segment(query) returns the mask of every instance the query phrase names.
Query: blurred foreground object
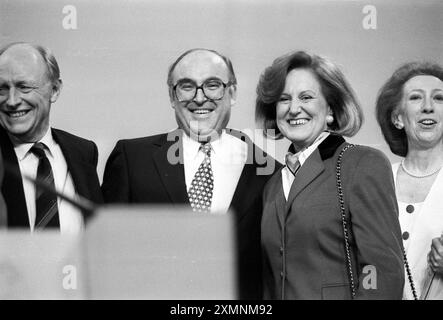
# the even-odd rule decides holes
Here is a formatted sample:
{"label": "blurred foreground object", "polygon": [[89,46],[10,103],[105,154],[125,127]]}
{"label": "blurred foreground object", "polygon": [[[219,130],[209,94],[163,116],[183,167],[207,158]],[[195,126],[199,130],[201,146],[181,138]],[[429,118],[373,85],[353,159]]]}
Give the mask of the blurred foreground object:
{"label": "blurred foreground object", "polygon": [[0,299],[206,299],[237,299],[237,294],[234,241],[235,242],[232,214],[218,215],[204,215],[192,212],[189,208],[185,209],[163,207],[133,206],[101,207],[89,225],[84,236],[80,238],[62,236],[50,231],[31,235],[25,232],[0,232]]}

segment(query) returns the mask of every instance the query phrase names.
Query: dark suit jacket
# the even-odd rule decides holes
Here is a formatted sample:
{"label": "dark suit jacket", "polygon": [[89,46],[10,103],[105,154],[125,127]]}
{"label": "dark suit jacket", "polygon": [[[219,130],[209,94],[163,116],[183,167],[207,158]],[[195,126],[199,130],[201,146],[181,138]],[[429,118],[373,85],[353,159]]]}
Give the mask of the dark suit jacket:
{"label": "dark suit jacket", "polygon": [[[283,193],[281,171],[277,172],[267,183],[264,193],[264,209],[262,223],[262,242],[264,250],[264,263],[263,267],[265,298],[272,299],[350,299],[350,288],[347,272],[343,231],[336,184],[336,162],[339,154],[345,144],[345,139],[336,135],[329,135],[308,158],[297,174],[286,201]],[[342,164],[342,182],[344,190],[345,206],[350,214],[352,235],[350,240],[352,251],[354,274],[358,274],[358,286],[356,298],[369,299],[401,299],[404,281],[401,232],[398,220],[398,211],[390,163],[382,153],[369,147],[357,146],[350,149],[344,154]],[[375,269],[371,267],[362,272],[365,265],[373,265]],[[367,288],[374,284],[377,289],[365,289],[365,284]]]}
{"label": "dark suit jacket", "polygon": [[[178,142],[181,133],[177,130],[170,135],[175,137],[174,141],[167,141],[167,134],[129,140],[122,140],[117,143],[107,162],[105,170],[102,188],[105,202],[116,203],[164,203],[181,205],[189,203],[185,180],[184,167],[182,163],[171,164],[167,157],[168,152],[175,152],[179,159],[181,154],[174,146],[183,146]],[[236,214],[238,253],[239,299],[260,299],[262,295],[261,270],[260,224],[262,209],[262,193],[264,185],[270,177],[281,165],[269,156],[265,155],[267,163],[259,164],[257,160],[264,152],[254,145],[247,136],[238,131],[227,129],[227,133],[234,135],[247,143],[250,151],[248,160],[244,167],[229,208]],[[257,175],[257,170],[273,163],[276,165],[268,175]]]}
{"label": "dark suit jacket", "polygon": [[[52,134],[54,139],[60,146],[67,163],[68,169],[72,177],[76,191],[79,195],[96,203],[102,203],[103,199],[97,174],[96,169],[98,158],[98,151],[96,145],[92,142],[57,129],[52,129]],[[17,157],[14,151],[13,146],[5,130],[0,127],[0,147],[2,151],[4,161],[8,168],[5,172],[2,188],[2,192],[6,202],[8,213],[8,227],[29,227],[29,221],[22,181],[20,177],[20,170]],[[89,218],[89,214],[85,214],[85,222]]]}
{"label": "dark suit jacket", "polygon": [[[2,192],[0,190],[0,228],[7,227],[7,211],[6,204],[4,200]],[[1,147],[0,149],[0,187],[2,186],[3,182],[4,170],[3,159],[1,153]]]}

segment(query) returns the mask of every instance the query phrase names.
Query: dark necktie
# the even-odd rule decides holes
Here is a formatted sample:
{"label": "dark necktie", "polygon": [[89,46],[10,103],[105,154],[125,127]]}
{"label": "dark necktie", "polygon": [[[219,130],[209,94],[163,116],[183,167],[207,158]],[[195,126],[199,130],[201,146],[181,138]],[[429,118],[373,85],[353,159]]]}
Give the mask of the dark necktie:
{"label": "dark necktie", "polygon": [[[37,230],[51,227],[56,228],[60,228],[57,201],[57,196],[53,193],[43,190],[42,188],[36,187],[36,209],[35,230]],[[54,179],[52,169],[49,161],[44,151],[45,145],[39,142],[34,144],[30,151],[39,158],[39,162],[37,172],[37,180],[55,189]]]}
{"label": "dark necktie", "polygon": [[208,143],[200,145],[200,150],[205,153],[205,157],[198,169],[191,183],[188,193],[189,198],[191,206],[193,211],[202,212],[210,212],[212,202],[213,188],[213,174],[211,164],[211,145]]}
{"label": "dark necktie", "polygon": [[300,168],[300,163],[298,159],[299,157],[299,153],[295,154],[289,152],[286,154],[285,161],[288,168],[294,176],[295,176],[297,172]]}

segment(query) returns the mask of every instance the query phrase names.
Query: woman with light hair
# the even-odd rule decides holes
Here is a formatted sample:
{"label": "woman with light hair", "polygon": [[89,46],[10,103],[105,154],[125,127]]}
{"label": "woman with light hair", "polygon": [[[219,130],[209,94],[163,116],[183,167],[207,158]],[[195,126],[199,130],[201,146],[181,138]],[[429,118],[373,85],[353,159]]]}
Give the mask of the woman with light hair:
{"label": "woman with light hair", "polygon": [[401,299],[404,280],[403,258],[396,200],[390,162],[380,151],[367,147],[349,145],[342,136],[354,136],[361,126],[363,118],[361,109],[353,91],[338,67],[326,58],[300,51],[279,57],[262,74],[257,89],[256,118],[266,132],[275,131],[274,138],[284,137],[291,141],[285,167],[277,172],[267,183],[264,193],[264,208],[262,222],[262,234],[264,286],[264,299]]}

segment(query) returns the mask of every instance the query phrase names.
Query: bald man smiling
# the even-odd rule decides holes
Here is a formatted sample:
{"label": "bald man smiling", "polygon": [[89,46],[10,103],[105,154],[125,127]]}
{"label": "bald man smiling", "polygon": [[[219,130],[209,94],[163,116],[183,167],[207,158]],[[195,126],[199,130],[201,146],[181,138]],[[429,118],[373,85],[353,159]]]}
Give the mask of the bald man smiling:
{"label": "bald man smiling", "polygon": [[[206,214],[225,214],[229,211],[235,215],[238,265],[238,298],[243,299],[260,299],[262,295],[260,231],[262,204],[262,190],[265,183],[279,165],[273,158],[266,155],[242,132],[225,128],[230,120],[231,108],[236,104],[237,90],[237,83],[232,64],[228,58],[213,50],[203,49],[191,49],[179,56],[170,66],[167,79],[170,102],[179,128],[170,132],[148,137],[119,141],[108,159],[105,171],[102,188],[106,203],[142,203],[182,205],[189,205],[192,210]],[[258,163],[256,154],[261,154],[265,161]],[[259,171],[265,167],[270,170],[263,170],[264,174]]]}
{"label": "bald man smiling", "polygon": [[89,214],[44,189],[36,187],[27,177],[37,180],[65,195],[74,199],[79,195],[95,202],[103,202],[96,170],[98,155],[97,147],[94,143],[61,130],[50,128],[50,111],[60,94],[62,87],[58,63],[50,50],[44,47],[27,43],[12,43],[0,49],[0,145],[6,170],[2,186],[2,192],[6,202],[8,214],[8,227],[26,228],[32,231],[58,230],[63,234],[81,234]]}

